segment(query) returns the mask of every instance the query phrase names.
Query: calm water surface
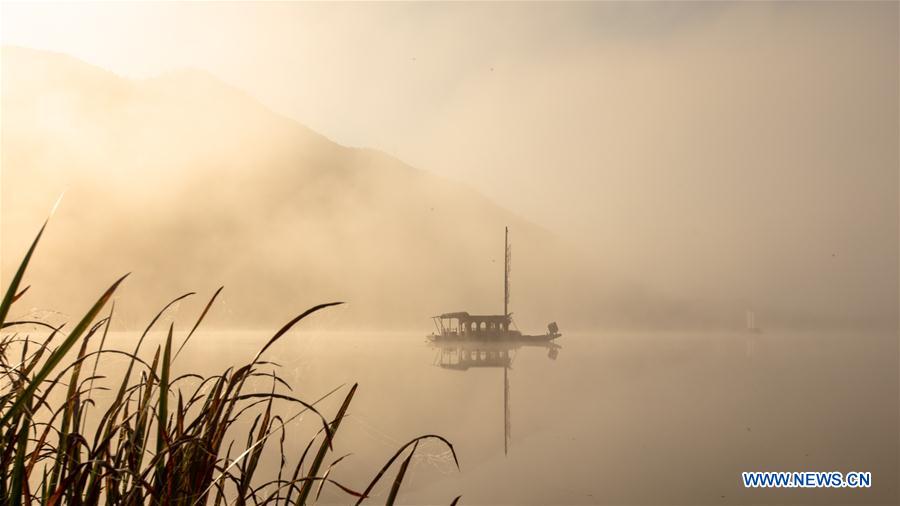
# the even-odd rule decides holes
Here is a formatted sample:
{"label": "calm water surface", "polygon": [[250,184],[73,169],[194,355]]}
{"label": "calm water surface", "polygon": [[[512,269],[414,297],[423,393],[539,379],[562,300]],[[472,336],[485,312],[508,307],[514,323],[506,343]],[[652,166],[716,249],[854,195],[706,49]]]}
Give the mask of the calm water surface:
{"label": "calm water surface", "polygon": [[[769,332],[761,334],[564,334],[558,350],[524,347],[510,351],[508,370],[502,354],[478,356],[486,366],[458,370],[440,367],[442,350],[429,346],[420,334],[298,332],[283,338],[265,357],[282,365],[280,372],[298,395],[311,402],[340,385],[361,384],[336,440],[334,457],[352,452],[331,474],[336,480],[361,490],[401,444],[420,434],[437,433],[454,442],[462,470],[457,471],[446,449],[435,441],[421,445],[399,496],[403,504],[448,504],[459,493],[463,504],[607,504],[896,503],[898,475],[898,360],[896,335],[793,334]],[[868,490],[748,490],[741,487],[740,472],[748,470],[872,471],[875,486]],[[212,332],[196,338],[177,361],[176,369],[213,373],[249,360],[268,336],[261,332]],[[290,425],[285,450],[294,463],[319,425],[312,416]],[[318,404],[327,417],[335,415],[345,389]],[[341,505],[351,499],[327,486],[322,500]],[[381,503],[395,473],[391,470],[377,491]],[[262,472],[277,472],[277,454],[271,454]],[[268,383],[260,379],[255,388],[267,391]],[[504,440],[508,422],[508,449]]]}

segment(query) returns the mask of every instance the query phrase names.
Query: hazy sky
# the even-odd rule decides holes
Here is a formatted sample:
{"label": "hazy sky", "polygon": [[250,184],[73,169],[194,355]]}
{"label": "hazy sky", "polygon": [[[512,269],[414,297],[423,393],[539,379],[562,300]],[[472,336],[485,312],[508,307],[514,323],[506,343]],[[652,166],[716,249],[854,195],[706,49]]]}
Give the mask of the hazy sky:
{"label": "hazy sky", "polygon": [[[877,47],[896,55],[896,28],[897,3],[824,2],[767,4],[646,2],[582,4],[448,4],[150,3],[3,4],[2,43],[61,51],[129,77],[149,77],[182,67],[202,68],[249,92],[269,106],[344,144],[377,147],[423,168],[464,180],[505,204],[548,226],[584,221],[582,200],[619,198],[602,192],[607,172],[623,173],[646,163],[647,145],[682,134],[673,130],[693,129],[700,136],[709,136],[703,115],[730,113],[713,101],[740,98],[758,112],[769,87],[780,87],[787,100],[792,87],[816,84],[816,65],[845,65],[833,51],[850,43]],[[548,212],[561,206],[571,207],[572,213]],[[701,115],[686,125],[682,114]]]}
{"label": "hazy sky", "polygon": [[460,3],[320,4],[272,3],[2,4],[2,43],[64,52],[125,76],[143,78],[185,67],[201,68],[253,95],[268,106],[344,144],[376,147],[417,166],[467,183],[524,217],[601,250],[609,267],[640,273],[665,292],[707,293],[739,287],[741,293],[775,293],[782,282],[809,287],[812,299],[823,294],[811,281],[826,271],[864,291],[876,285],[881,296],[896,292],[896,282],[884,280],[885,267],[897,271],[898,2],[675,3],[634,2],[585,4],[464,4]]}

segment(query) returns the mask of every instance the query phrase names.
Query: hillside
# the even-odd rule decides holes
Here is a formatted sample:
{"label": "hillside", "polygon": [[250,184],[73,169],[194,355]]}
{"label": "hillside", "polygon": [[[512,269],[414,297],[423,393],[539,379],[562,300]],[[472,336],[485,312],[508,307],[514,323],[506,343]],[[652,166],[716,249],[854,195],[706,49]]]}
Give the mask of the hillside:
{"label": "hillside", "polygon": [[2,224],[3,274],[7,274],[59,193],[67,193],[30,275],[32,303],[37,307],[62,307],[75,312],[114,275],[135,271],[129,287],[150,307],[184,291],[209,292],[219,284],[226,285],[226,303],[242,322],[269,323],[284,319],[297,309],[321,300],[339,299],[351,302],[341,319],[360,325],[429,326],[428,315],[443,310],[495,311],[501,303],[503,225],[511,227],[520,275],[515,279],[518,308],[552,305],[547,285],[556,260],[550,234],[501,209],[467,186],[436,177],[377,151],[343,147],[269,110],[245,94],[199,72],[189,71],[133,82],[65,56],[17,48],[3,48]]}

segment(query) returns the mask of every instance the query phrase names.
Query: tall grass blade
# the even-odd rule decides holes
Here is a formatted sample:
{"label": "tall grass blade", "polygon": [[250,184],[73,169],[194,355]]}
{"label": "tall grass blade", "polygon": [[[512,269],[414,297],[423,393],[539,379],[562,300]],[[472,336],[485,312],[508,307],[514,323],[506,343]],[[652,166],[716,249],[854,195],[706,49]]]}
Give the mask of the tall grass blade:
{"label": "tall grass blade", "polygon": [[31,381],[23,393],[17,397],[15,402],[0,419],[0,428],[4,427],[13,415],[17,415],[29,401],[41,383],[59,363],[81,336],[121,283],[128,275],[128,273],[117,280],[94,304],[63,342],[50,356]]}
{"label": "tall grass blade", "polygon": [[[315,501],[318,502],[325,484],[329,481],[328,477],[333,469],[344,459],[352,455],[348,453],[334,460],[323,475],[321,480],[319,482],[319,486],[316,494]],[[359,496],[359,493],[354,493],[353,495]]]}
{"label": "tall grass blade", "polygon": [[10,308],[15,298],[17,298],[18,288],[23,278],[27,267],[32,257],[38,243],[47,226],[47,222],[45,221],[29,248],[25,256],[19,265],[6,291],[2,300],[0,300],[0,327],[5,322]]}
{"label": "tall grass blade", "polygon": [[279,339],[298,322],[313,313],[325,308],[342,304],[344,302],[332,302],[328,303],[320,304],[308,309],[284,325],[260,350],[251,362],[251,364],[255,364],[264,352]]}
{"label": "tall grass blade", "polygon": [[403,462],[393,483],[386,502],[386,506],[393,506],[399,491],[400,487],[412,458],[418,446],[418,442],[417,440],[412,449],[407,457]]}
{"label": "tall grass blade", "polygon": [[307,475],[307,479],[303,484],[299,493],[296,504],[299,506],[305,505],[313,485],[313,480],[317,475],[323,461],[326,453],[331,446],[332,440],[342,420],[357,389],[358,384],[354,384],[342,404],[337,415],[331,425],[331,433],[326,433]]}
{"label": "tall grass blade", "polygon": [[184,347],[190,339],[201,323],[207,314],[216,299],[223,289],[225,287],[220,286],[216,291],[207,304],[193,327],[176,352],[173,358],[173,360],[178,357],[179,354]]}
{"label": "tall grass blade", "polygon": [[26,416],[21,419],[21,426],[18,432],[15,459],[13,465],[12,476],[10,488],[10,504],[13,506],[21,506],[24,486],[27,478],[25,474],[25,455],[27,451],[28,434],[30,427],[30,418]]}
{"label": "tall grass blade", "polygon": [[[171,347],[174,328],[174,324],[170,324],[164,350],[161,368],[159,394],[158,406],[157,433],[157,456],[162,456],[166,447],[168,438],[167,430],[168,410],[168,396],[171,361]],[[165,464],[164,459],[159,458],[156,472],[157,490],[161,491],[165,477]]]}
{"label": "tall grass blade", "polygon": [[24,288],[17,294],[13,297],[11,303],[14,303],[22,297],[29,290],[30,286],[27,286]]}
{"label": "tall grass blade", "polygon": [[[437,439],[446,445],[451,452],[458,470],[459,468],[459,462],[454,448],[450,442],[441,436],[433,434],[428,434],[413,439],[400,448],[396,452],[384,465],[363,493],[364,496],[369,496],[370,493],[384,474],[398,457],[402,454],[404,450],[422,440],[429,439]],[[355,503],[358,506],[362,503],[362,498]]]}

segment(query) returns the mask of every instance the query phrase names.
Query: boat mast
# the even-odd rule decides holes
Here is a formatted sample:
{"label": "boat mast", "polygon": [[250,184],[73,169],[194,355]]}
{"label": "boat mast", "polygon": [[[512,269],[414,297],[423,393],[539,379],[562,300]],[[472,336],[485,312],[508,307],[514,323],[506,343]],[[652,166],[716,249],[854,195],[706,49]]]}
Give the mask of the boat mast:
{"label": "boat mast", "polygon": [[510,295],[509,286],[510,263],[511,251],[508,239],[508,227],[505,227],[505,255],[504,278],[504,316],[509,316],[508,307]]}
{"label": "boat mast", "polygon": [[[508,450],[510,439],[510,431],[511,425],[509,399],[509,383],[508,374],[509,364],[504,366],[504,455],[508,455]],[[505,227],[504,278],[504,316],[508,318],[509,314],[508,308],[510,295],[509,283],[511,252],[508,237],[508,226]],[[509,319],[506,322],[508,332]]]}

